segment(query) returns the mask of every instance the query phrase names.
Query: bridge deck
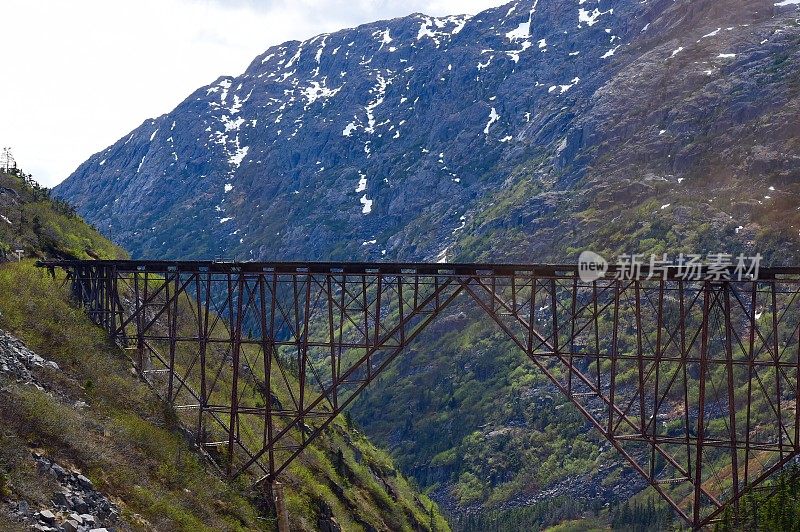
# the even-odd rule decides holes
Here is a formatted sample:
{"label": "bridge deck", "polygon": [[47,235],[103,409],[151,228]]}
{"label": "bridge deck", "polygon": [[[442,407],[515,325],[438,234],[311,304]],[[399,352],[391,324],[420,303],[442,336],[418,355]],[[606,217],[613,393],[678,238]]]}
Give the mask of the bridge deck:
{"label": "bridge deck", "polygon": [[[119,271],[162,272],[168,271],[195,272],[215,272],[219,273],[236,272],[318,273],[387,274],[415,273],[425,275],[482,275],[491,274],[501,276],[517,274],[531,274],[544,277],[572,277],[578,274],[578,264],[476,263],[387,262],[307,261],[267,261],[257,262],[169,260],[49,260],[36,263],[41,267],[54,268],[68,268],[91,265],[96,267],[113,266]],[[800,276],[800,266],[760,267],[759,279],[773,279],[792,276]],[[610,278],[627,267],[622,265],[609,265],[605,278]],[[669,278],[676,278],[679,266],[669,266]],[[650,272],[649,264],[643,264],[639,270],[646,277]],[[707,267],[700,267],[701,272],[707,271]]]}

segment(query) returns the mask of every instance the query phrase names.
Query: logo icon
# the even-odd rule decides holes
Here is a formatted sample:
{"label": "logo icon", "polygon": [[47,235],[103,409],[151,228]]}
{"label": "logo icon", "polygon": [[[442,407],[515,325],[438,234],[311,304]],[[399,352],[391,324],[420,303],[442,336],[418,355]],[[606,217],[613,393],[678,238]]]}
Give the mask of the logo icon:
{"label": "logo icon", "polygon": [[604,276],[608,270],[608,263],[604,257],[592,251],[585,251],[580,254],[578,262],[578,271],[581,281],[586,282],[592,282]]}

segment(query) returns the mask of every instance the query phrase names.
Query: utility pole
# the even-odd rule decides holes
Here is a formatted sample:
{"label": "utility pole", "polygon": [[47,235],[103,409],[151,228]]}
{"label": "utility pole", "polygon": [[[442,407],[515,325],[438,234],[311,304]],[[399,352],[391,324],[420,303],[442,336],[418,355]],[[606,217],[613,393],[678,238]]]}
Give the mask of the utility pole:
{"label": "utility pole", "polygon": [[8,173],[13,173],[16,169],[16,163],[11,151],[11,147],[3,147],[2,157],[0,157],[0,169]]}

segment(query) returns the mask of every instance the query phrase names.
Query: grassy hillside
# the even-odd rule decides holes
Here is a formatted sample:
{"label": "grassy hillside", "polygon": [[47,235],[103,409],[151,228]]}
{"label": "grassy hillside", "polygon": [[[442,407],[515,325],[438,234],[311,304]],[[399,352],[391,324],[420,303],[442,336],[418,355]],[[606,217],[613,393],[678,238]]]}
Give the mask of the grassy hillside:
{"label": "grassy hillside", "polygon": [[[0,497],[0,530],[23,526],[11,517],[21,501],[27,501],[32,511],[53,506],[50,500],[58,487],[52,478],[38,471],[32,452],[39,453],[69,469],[78,469],[120,509],[121,529],[194,530],[261,530],[275,528],[262,493],[251,490],[247,477],[232,483],[225,480],[215,467],[197,453],[190,440],[178,425],[178,418],[135,374],[126,353],[115,346],[72,303],[62,277],[52,278],[29,259],[0,262],[0,329],[19,337],[35,353],[58,364],[58,368],[44,367],[32,371],[38,386],[20,381],[0,368]],[[320,516],[329,508],[343,530],[448,530],[438,508],[398,472],[391,459],[341,419],[289,469],[282,481],[287,485],[287,499],[293,530],[318,530]],[[50,201],[46,192],[17,176],[0,173],[0,239],[6,251],[22,246],[27,257],[117,257],[125,254],[77,217],[66,205]]]}
{"label": "grassy hillside", "polygon": [[7,406],[0,411],[2,450],[0,466],[6,478],[8,500],[26,499],[33,506],[46,506],[53,492],[48,478],[37,474],[35,464],[29,457],[33,448],[63,464],[78,467],[102,491],[122,501],[122,519],[133,525],[151,526],[160,529],[258,529],[257,508],[242,495],[241,486],[229,486],[200,460],[170,422],[172,418],[144,384],[131,374],[129,363],[119,350],[68,301],[66,290],[27,261],[4,265],[0,270],[0,327],[22,338],[30,348],[59,365],[60,370],[47,369],[39,378],[45,390],[22,384],[3,382],[2,402]]}
{"label": "grassy hillside", "polygon": [[50,197],[49,190],[42,188],[28,176],[21,173],[17,175],[0,172],[0,261],[4,257],[9,258],[15,250],[22,249],[27,257],[56,257],[82,259],[112,259],[126,256],[126,252],[101,236],[96,230],[81,219],[67,203]]}

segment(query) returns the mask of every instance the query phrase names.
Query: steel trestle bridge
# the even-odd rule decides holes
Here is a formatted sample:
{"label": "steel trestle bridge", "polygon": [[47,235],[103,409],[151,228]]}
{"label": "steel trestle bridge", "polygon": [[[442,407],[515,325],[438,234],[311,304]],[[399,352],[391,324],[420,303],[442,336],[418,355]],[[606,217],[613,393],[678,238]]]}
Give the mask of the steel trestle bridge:
{"label": "steel trestle bridge", "polygon": [[468,309],[470,316],[493,323],[561,392],[582,415],[688,524],[697,530],[718,522],[725,512],[737,518],[743,498],[800,455],[800,268],[762,268],[758,280],[696,280],[680,278],[675,271],[647,272],[640,279],[617,279],[615,266],[596,281],[582,282],[576,266],[504,264],[256,263],[121,260],[117,261],[47,261],[38,264],[53,271],[64,270],[76,299],[121,347],[131,350],[136,369],[176,411],[204,448],[213,449],[231,477],[254,472],[259,482],[272,483],[311,442],[333,428],[331,422],[417,338],[424,342],[426,326],[449,309]]}

